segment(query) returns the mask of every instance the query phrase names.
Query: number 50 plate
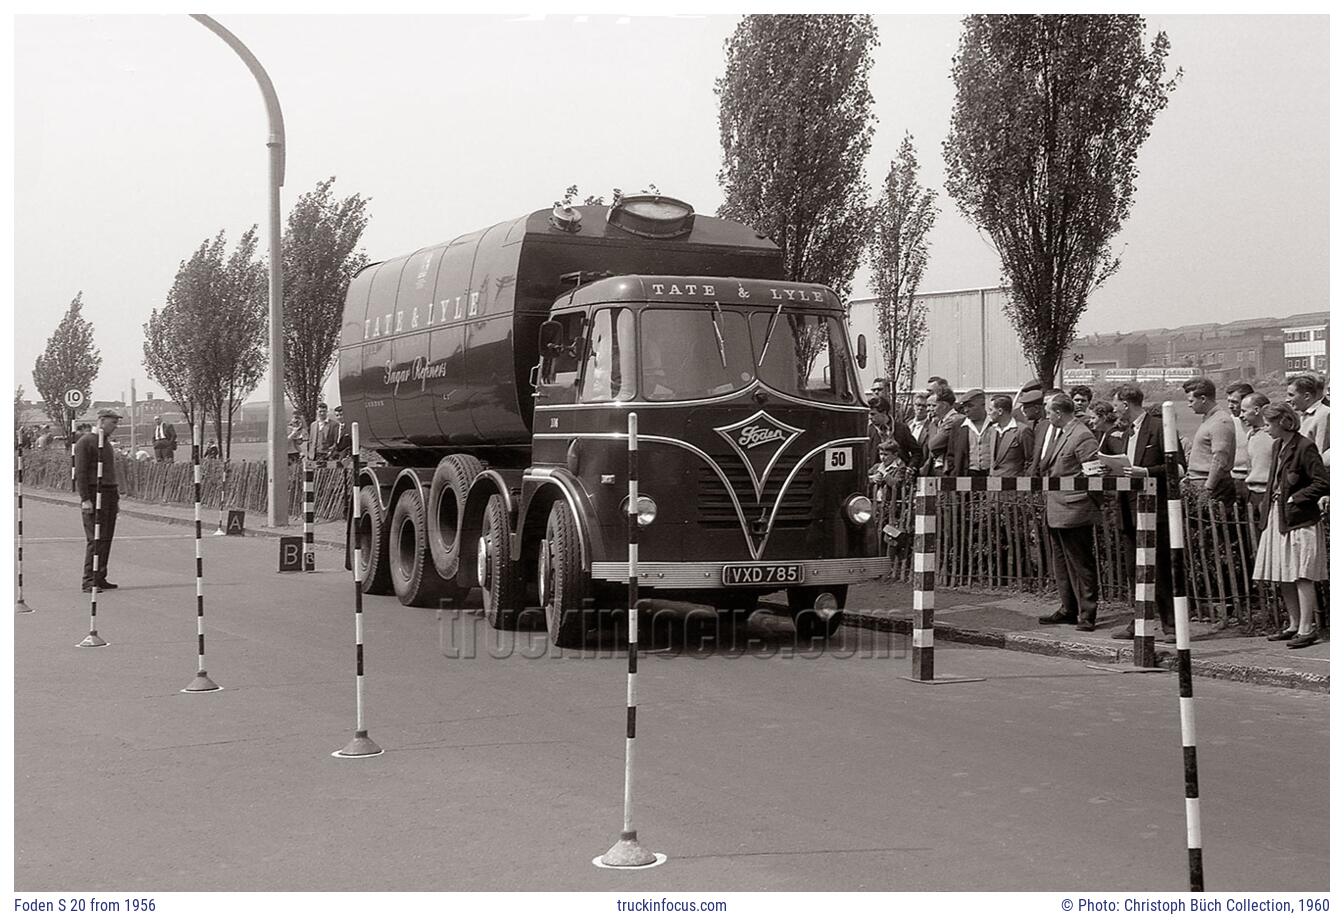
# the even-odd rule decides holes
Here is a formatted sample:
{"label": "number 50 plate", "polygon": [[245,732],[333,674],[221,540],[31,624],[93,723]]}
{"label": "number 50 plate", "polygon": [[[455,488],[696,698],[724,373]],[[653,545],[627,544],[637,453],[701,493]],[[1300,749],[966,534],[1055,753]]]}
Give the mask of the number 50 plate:
{"label": "number 50 plate", "polygon": [[779,565],[764,564],[758,565],[735,565],[724,565],[722,572],[722,581],[725,586],[783,584],[801,584],[803,580],[802,566],[797,564]]}

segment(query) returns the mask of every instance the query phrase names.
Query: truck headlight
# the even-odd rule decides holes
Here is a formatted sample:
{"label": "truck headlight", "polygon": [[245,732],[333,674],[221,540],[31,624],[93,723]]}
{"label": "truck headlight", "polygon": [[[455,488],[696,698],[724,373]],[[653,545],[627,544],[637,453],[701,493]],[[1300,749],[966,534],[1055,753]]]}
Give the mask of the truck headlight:
{"label": "truck headlight", "polygon": [[853,524],[866,525],[873,517],[873,508],[871,500],[866,496],[855,494],[846,500],[844,507],[845,514]]}
{"label": "truck headlight", "polygon": [[[641,495],[637,497],[636,510],[636,519],[639,526],[646,527],[653,523],[657,514],[657,506],[653,499],[647,496]],[[628,497],[622,502],[622,512],[629,514],[629,501]]]}

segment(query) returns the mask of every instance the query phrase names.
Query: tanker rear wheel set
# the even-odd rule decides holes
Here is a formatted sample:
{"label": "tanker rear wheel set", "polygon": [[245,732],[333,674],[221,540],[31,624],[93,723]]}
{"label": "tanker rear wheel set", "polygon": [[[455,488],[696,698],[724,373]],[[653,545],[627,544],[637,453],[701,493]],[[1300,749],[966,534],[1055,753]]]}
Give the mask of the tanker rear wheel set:
{"label": "tanker rear wheel set", "polygon": [[388,561],[388,554],[390,523],[380,501],[376,487],[364,484],[359,491],[359,517],[352,521],[355,544],[359,548],[360,564],[357,574],[364,594],[375,595],[385,595],[392,592],[392,582]]}
{"label": "tanker rear wheel set", "polygon": [[429,530],[425,500],[420,488],[411,488],[402,493],[396,503],[390,523],[388,545],[388,566],[393,589],[399,601],[405,606],[434,606],[437,601],[454,593],[455,587],[440,577],[432,559],[429,544]]}
{"label": "tanker rear wheel set", "polygon": [[471,484],[484,467],[477,458],[466,454],[451,454],[440,461],[432,477],[427,510],[430,555],[437,573],[450,587],[450,599],[457,601],[465,595],[466,589],[455,589],[461,556],[460,537],[462,530],[459,519]]}

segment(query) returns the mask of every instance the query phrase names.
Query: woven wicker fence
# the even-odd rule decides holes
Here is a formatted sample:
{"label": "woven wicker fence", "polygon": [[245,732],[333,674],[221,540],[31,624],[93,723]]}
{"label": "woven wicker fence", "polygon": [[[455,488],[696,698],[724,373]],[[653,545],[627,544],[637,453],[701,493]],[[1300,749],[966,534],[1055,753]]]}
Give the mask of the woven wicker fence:
{"label": "woven wicker fence", "polygon": [[[207,460],[202,462],[202,504],[207,509],[226,507],[262,513],[267,511],[267,463],[263,461],[237,461]],[[161,463],[150,460],[135,460],[117,454],[115,461],[117,483],[122,496],[144,501],[174,504],[193,504],[193,470],[190,462]],[[40,487],[67,491],[71,486],[69,453],[59,449],[25,451],[25,483]],[[328,468],[315,470],[315,519],[320,522],[343,518],[349,480],[347,470]],[[289,515],[301,517],[303,508],[302,467],[293,464],[288,470]]]}
{"label": "woven wicker fence", "polygon": [[[985,588],[1052,594],[1055,590],[1042,495],[1027,493],[938,493],[938,585],[955,588]],[[1187,557],[1187,586],[1192,618],[1226,626],[1234,622],[1249,631],[1273,628],[1284,616],[1274,587],[1250,578],[1260,534],[1255,508],[1241,501],[1226,505],[1210,501],[1205,491],[1183,487]],[[1102,497],[1103,525],[1094,529],[1101,601],[1131,603],[1133,596],[1133,561],[1124,553],[1117,495],[1109,493]],[[906,484],[879,504],[879,515],[901,535],[914,533],[910,486]],[[911,564],[906,537],[887,542],[895,581],[909,580]],[[1318,585],[1318,611],[1328,611],[1328,583]]]}

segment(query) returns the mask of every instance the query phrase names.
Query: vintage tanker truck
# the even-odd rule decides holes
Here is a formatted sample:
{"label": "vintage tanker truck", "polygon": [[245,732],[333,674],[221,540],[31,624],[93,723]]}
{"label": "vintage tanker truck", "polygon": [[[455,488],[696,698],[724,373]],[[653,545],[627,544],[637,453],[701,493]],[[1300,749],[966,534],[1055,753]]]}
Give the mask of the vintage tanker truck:
{"label": "vintage tanker truck", "polygon": [[[353,537],[361,549],[359,577],[366,593],[394,593],[404,605],[459,604],[478,585],[486,618],[497,629],[515,628],[522,612],[542,608],[551,640],[572,647],[623,605],[628,582],[627,416],[639,413],[640,594],[692,600],[748,612],[762,594],[785,589],[800,637],[833,632],[849,586],[886,570],[865,485],[866,421],[842,306],[825,286],[784,282],[780,251],[771,241],[740,223],[695,214],[692,206],[663,196],[637,196],[613,205],[546,209],[361,269],[348,288],[340,346],[340,391],[347,421],[358,422],[363,445],[386,461],[364,467]],[[857,361],[867,360],[860,336]]]}

